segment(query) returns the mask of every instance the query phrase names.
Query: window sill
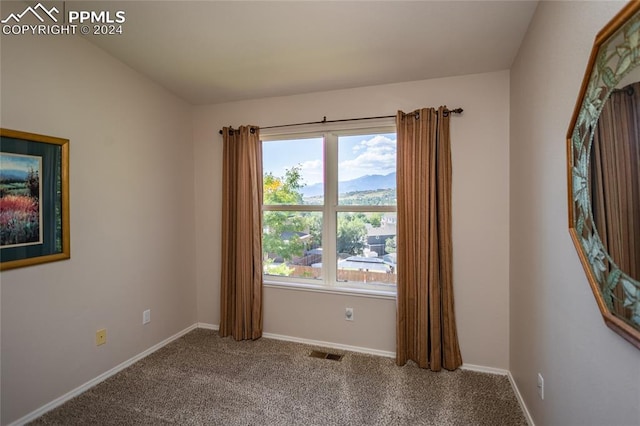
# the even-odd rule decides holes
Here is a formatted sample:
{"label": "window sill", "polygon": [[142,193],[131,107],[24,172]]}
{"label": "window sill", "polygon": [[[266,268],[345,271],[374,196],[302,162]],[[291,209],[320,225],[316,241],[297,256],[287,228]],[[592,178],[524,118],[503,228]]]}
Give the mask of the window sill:
{"label": "window sill", "polygon": [[396,292],[363,289],[339,287],[329,287],[320,285],[297,283],[286,283],[275,281],[263,280],[263,286],[269,288],[274,288],[301,291],[334,294],[349,296],[392,300],[396,300]]}

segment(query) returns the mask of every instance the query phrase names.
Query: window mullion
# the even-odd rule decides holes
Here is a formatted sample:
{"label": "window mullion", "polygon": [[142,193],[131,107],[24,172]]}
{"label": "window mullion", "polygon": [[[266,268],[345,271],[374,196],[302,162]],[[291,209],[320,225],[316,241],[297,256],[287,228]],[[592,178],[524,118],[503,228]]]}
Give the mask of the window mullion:
{"label": "window mullion", "polygon": [[335,286],[337,274],[336,271],[336,237],[337,233],[336,229],[337,225],[336,208],[338,200],[338,140],[337,136],[331,133],[326,133],[324,136],[325,143],[324,148],[324,203],[323,252],[323,257],[322,261],[325,284],[329,286]]}
{"label": "window mullion", "polygon": [[290,204],[292,205],[278,204],[272,204],[268,205],[263,205],[262,208],[263,211],[294,211],[315,212],[319,212],[323,211],[323,207],[319,205],[296,205]]}
{"label": "window mullion", "polygon": [[340,212],[396,212],[397,210],[396,206],[374,205],[355,205],[345,204],[336,206],[335,211]]}

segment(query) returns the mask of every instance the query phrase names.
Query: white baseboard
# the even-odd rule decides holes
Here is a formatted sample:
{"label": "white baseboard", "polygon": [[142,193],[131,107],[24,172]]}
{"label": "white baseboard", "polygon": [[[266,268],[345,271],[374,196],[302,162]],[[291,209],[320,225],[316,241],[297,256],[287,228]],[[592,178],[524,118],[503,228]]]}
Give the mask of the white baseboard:
{"label": "white baseboard", "polygon": [[9,424],[8,426],[20,426],[32,421],[64,403],[86,391],[145,357],[165,346],[169,343],[181,337],[187,333],[197,328],[198,324],[194,324],[153,346],[118,365],[94,378],[65,394],[44,405],[19,419]]}
{"label": "white baseboard", "polygon": [[394,358],[396,356],[395,352],[385,351],[374,349],[341,344],[337,343],[314,340],[289,336],[271,333],[263,333],[263,337],[273,339],[300,343],[324,347],[327,348],[339,349],[349,351],[374,355],[385,357]]}
{"label": "white baseboard", "polygon": [[207,329],[212,330],[218,331],[219,329],[219,325],[206,323],[200,323],[200,322],[196,324],[197,328]]}
{"label": "white baseboard", "polygon": [[508,375],[508,370],[491,367],[482,366],[478,365],[464,363],[460,368],[463,370],[474,371],[484,373],[494,374],[501,375]]}
{"label": "white baseboard", "polygon": [[[315,340],[271,333],[263,333],[263,337],[270,339],[294,342],[330,348],[375,355],[394,358],[395,356],[395,352],[390,352],[367,348],[322,341]],[[200,328],[219,331],[219,325],[215,324],[201,323],[197,323],[197,327]]]}
{"label": "white baseboard", "polygon": [[515,394],[518,401],[524,414],[529,426],[536,426],[520,392],[514,379],[510,371],[507,375]]}

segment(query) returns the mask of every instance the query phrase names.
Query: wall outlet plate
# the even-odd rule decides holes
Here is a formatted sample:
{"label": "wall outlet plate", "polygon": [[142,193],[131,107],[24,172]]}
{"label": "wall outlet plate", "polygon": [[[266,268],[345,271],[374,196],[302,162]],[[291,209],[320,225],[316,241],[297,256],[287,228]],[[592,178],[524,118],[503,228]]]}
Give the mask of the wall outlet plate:
{"label": "wall outlet plate", "polygon": [[101,329],[96,332],[96,346],[98,346],[102,345],[106,343],[106,329]]}
{"label": "wall outlet plate", "polygon": [[348,307],[346,308],[345,309],[345,319],[349,321],[353,321],[354,319],[354,312],[353,308]]}
{"label": "wall outlet plate", "polygon": [[150,309],[143,311],[143,324],[147,324],[148,323],[151,321],[151,314]]}

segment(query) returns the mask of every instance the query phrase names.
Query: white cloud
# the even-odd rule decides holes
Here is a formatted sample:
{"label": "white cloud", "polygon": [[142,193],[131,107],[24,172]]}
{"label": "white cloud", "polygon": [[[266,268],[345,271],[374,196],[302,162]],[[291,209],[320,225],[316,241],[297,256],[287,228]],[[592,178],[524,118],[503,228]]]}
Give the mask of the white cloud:
{"label": "white cloud", "polygon": [[322,160],[308,160],[300,163],[301,173],[305,185],[311,185],[316,183],[323,182],[323,165]]}
{"label": "white cloud", "polygon": [[353,153],[360,153],[353,159],[343,161],[339,163],[339,172],[341,181],[353,179],[360,176],[375,174],[386,174],[394,172],[396,168],[396,140],[380,135],[378,135],[368,140],[364,140],[353,147]]}

